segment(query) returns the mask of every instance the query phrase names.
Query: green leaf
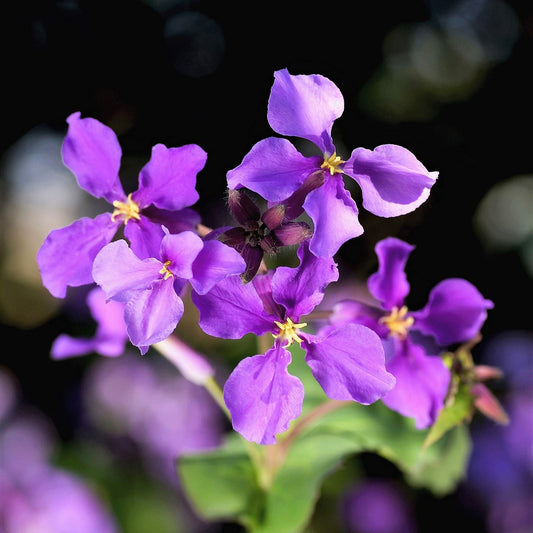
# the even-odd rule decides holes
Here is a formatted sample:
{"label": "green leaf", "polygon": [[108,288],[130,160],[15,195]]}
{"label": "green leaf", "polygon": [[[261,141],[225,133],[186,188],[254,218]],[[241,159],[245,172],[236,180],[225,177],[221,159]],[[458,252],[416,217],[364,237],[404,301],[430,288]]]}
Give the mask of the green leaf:
{"label": "green leaf", "polygon": [[[370,452],[381,456],[393,463],[404,473],[406,481],[419,487],[428,489],[438,495],[453,491],[460,479],[469,455],[470,445],[467,428],[459,426],[462,431],[457,434],[450,430],[451,437],[441,439],[429,448],[424,449],[424,442],[427,438],[428,430],[420,430],[415,427],[414,420],[404,417],[386,407],[381,401],[367,406],[349,402],[342,407],[313,422],[299,438],[303,439],[316,433],[324,435],[335,435],[351,440],[353,453]],[[445,468],[429,468],[426,472],[426,465],[446,464]]]}
{"label": "green leaf", "polygon": [[447,432],[436,444],[425,450],[417,464],[406,472],[406,480],[414,487],[430,489],[436,496],[443,496],[452,492],[465,475],[466,467],[471,451],[471,440],[467,426],[460,425]]}
{"label": "green leaf", "polygon": [[454,397],[452,402],[445,406],[440,412],[436,421],[430,429],[424,443],[424,448],[427,448],[439,440],[443,435],[454,427],[464,423],[471,419],[474,409],[474,399],[470,391],[469,385],[461,384],[458,389]]}
{"label": "green leaf", "polygon": [[[236,434],[232,434],[224,447],[216,451],[182,457],[178,463],[178,473],[189,499],[200,516],[207,520],[232,520],[240,523],[251,533],[296,533],[304,531],[312,516],[324,481],[351,455],[363,452],[376,453],[392,462],[404,473],[406,481],[414,486],[426,488],[439,495],[452,491],[462,475],[470,449],[467,430],[460,426],[450,430],[429,448],[423,447],[429,431],[416,429],[414,420],[402,416],[379,401],[367,406],[356,403],[329,400],[314,379],[303,358],[303,351],[297,346],[291,348],[293,356],[290,372],[302,379],[306,392],[302,415],[292,423],[289,431],[278,437],[278,445],[261,447],[245,441]],[[280,465],[275,474],[256,471],[249,452],[255,450],[269,464]]]}
{"label": "green leaf", "polygon": [[352,439],[341,435],[315,433],[306,436],[298,440],[293,444],[283,465],[266,496],[264,513],[262,519],[251,531],[255,533],[296,533],[304,530],[313,513],[316,501],[320,494],[320,487],[325,478],[336,468],[341,465],[343,458],[357,450],[358,446]]}
{"label": "green leaf", "polygon": [[182,456],[177,463],[177,471],[186,493],[199,516],[209,520],[223,520],[228,519],[238,521],[245,525],[249,525],[252,519],[254,509],[261,499],[261,492],[257,484],[254,467],[240,437],[236,435],[230,435],[225,446],[214,451]]}

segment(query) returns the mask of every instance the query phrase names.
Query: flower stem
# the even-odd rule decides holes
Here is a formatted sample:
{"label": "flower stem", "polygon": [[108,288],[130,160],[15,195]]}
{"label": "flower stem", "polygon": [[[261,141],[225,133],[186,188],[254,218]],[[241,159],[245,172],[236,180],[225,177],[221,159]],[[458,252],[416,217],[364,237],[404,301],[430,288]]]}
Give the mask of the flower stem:
{"label": "flower stem", "polygon": [[204,385],[205,389],[207,390],[214,400],[219,406],[224,413],[228,418],[231,422],[231,415],[225,403],[222,390],[218,384],[212,376],[211,378],[207,379]]}
{"label": "flower stem", "polygon": [[264,460],[265,468],[265,474],[263,475],[264,483],[264,489],[267,490],[272,484],[279,469],[283,464],[289,452],[290,447],[309,425],[331,412],[350,404],[350,401],[332,400],[327,400],[309,412],[300,419],[288,430],[283,439],[279,440],[276,444],[267,448]]}

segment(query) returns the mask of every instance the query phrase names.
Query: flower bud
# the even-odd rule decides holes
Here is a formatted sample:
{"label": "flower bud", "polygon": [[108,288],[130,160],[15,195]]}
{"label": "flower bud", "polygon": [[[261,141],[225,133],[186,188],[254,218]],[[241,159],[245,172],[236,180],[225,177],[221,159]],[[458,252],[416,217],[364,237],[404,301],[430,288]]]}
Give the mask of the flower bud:
{"label": "flower bud", "polygon": [[258,227],[258,222],[260,218],[260,210],[244,191],[232,189],[228,189],[228,205],[232,214],[239,224],[248,229],[254,229],[249,226]]}

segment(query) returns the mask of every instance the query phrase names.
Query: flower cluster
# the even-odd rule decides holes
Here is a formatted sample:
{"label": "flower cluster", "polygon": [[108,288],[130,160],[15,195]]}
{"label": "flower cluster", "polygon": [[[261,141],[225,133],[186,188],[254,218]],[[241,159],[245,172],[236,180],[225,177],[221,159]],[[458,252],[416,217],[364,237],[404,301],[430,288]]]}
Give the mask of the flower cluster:
{"label": "flower cluster", "polygon": [[[473,285],[462,279],[445,280],[435,287],[425,308],[412,312],[403,305],[410,288],[403,270],[412,246],[392,237],[377,244],[379,269],[367,282],[377,306],[347,300],[336,305],[326,326],[318,330],[304,331],[329,284],[338,281],[339,274],[334,256],[344,243],[363,234],[357,207],[343,179],[353,179],[361,189],[363,207],[378,217],[396,217],[413,211],[426,201],[439,173],[427,170],[408,149],[390,143],[370,149],[357,147],[347,157],[337,152],[331,132],[344,110],[344,99],[336,84],[321,75],[291,75],[286,68],[275,72],[268,103],[267,122],[280,137],[269,137],[254,144],[237,167],[227,171],[228,207],[238,226],[201,230],[201,216],[191,207],[197,202],[196,178],[207,162],[207,153],[195,144],[170,149],[160,143],[153,147],[150,161],[140,170],[138,190],[126,195],[118,177],[122,150],[113,131],[93,118],[81,118],[80,112],[70,115],[62,153],[65,165],[72,170],[80,186],[95,197],[107,200],[114,209],[93,219],[85,218],[50,233],[36,256],[44,285],[58,299],[66,296],[67,288],[96,283],[108,304],[98,303],[93,293],[91,306],[100,324],[94,339],[60,338],[53,347],[56,358],[82,354],[92,350],[110,356],[120,355],[128,338],[144,355],[151,345],[163,345],[172,335],[184,312],[183,293],[188,289],[199,312],[199,325],[207,335],[228,339],[271,334],[274,341],[266,351],[243,359],[231,373],[224,386],[223,397],[235,430],[251,441],[271,445],[301,412],[304,392],[301,380],[289,373],[292,343],[300,344],[311,372],[329,398],[369,404],[382,399],[390,408],[416,420],[417,427],[424,428],[434,421],[449,387],[450,373],[439,352],[450,344],[469,340],[478,333],[493,302],[484,299]],[[287,245],[297,249],[298,266],[267,269],[262,258]],[[295,137],[313,144],[318,155],[305,156],[285,137]],[[248,193],[255,195],[267,205],[263,212]]]}

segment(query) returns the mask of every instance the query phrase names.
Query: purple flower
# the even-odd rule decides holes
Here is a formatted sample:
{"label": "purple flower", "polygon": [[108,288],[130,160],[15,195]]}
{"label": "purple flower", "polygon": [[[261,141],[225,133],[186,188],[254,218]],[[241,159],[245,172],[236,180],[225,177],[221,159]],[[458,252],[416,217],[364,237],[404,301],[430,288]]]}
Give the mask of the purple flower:
{"label": "purple flower", "polygon": [[413,504],[403,486],[392,480],[380,479],[367,479],[356,484],[345,493],[341,501],[341,509],[343,521],[349,533],[415,533],[417,529],[415,510]]}
{"label": "purple flower", "polygon": [[6,483],[5,492],[0,488],[0,522],[6,525],[6,532],[93,533],[120,533],[120,528],[108,505],[92,487],[82,479],[67,471],[52,467],[42,468],[40,475],[24,486],[15,483],[11,485]]}
{"label": "purple flower", "polygon": [[[32,409],[20,402],[16,402],[16,407],[0,426],[0,531],[7,533],[18,532],[89,533],[117,533],[119,528],[105,501],[81,478],[67,471],[55,467],[50,463],[57,444],[57,433],[55,427],[40,411]],[[15,392],[19,392],[16,382],[12,380],[11,387]]]}
{"label": "purple flower", "polygon": [[461,278],[450,278],[442,281],[431,290],[426,306],[417,311],[409,311],[403,302],[411,290],[404,270],[408,257],[414,246],[395,238],[387,238],[377,243],[376,250],[380,268],[368,279],[368,288],[372,296],[382,304],[374,306],[351,300],[342,301],[335,306],[330,320],[332,324],[361,323],[373,329],[383,340],[387,361],[387,368],[396,378],[396,387],[383,398],[384,403],[401,414],[415,419],[417,428],[425,428],[432,424],[443,405],[450,379],[450,372],[438,355],[439,347],[470,340],[479,332],[487,316],[487,309],[493,308],[493,302],[484,298],[472,284]]}
{"label": "purple flower", "polygon": [[82,391],[85,404],[95,428],[110,436],[114,435],[119,441],[126,438],[136,443],[143,461],[152,474],[174,485],[177,481],[174,461],[182,455],[215,448],[221,444],[225,428],[224,415],[206,390],[185,379],[174,371],[166,360],[158,359],[143,361],[126,353],[125,356],[117,359],[102,359],[96,362],[84,379]]}
{"label": "purple flower", "polygon": [[101,355],[111,357],[120,356],[124,351],[128,336],[124,319],[124,304],[113,301],[106,302],[105,294],[99,286],[90,291],[87,297],[87,303],[92,316],[98,325],[93,338],[74,338],[66,334],[59,335],[55,340],[51,349],[51,357],[56,360],[86,355],[95,352]]}
{"label": "purple flower", "polygon": [[107,299],[124,303],[124,318],[130,340],[144,354],[150,345],[166,339],[174,330],[184,311],[184,305],[180,295],[188,283],[200,294],[207,292],[218,282],[228,276],[239,274],[245,269],[244,260],[235,250],[215,240],[204,241],[196,234],[188,230],[178,234],[167,233],[162,239],[158,258],[152,257],[142,259],[136,256],[125,240],[118,240],[107,245],[99,252],[94,261],[93,274],[95,282],[104,290]]}
{"label": "purple flower", "polygon": [[[363,234],[363,229],[358,220],[358,209],[343,181],[342,174],[353,178],[361,188],[364,208],[377,216],[392,217],[410,213],[426,200],[438,176],[438,172],[430,172],[405,148],[390,144],[378,146],[373,150],[358,147],[345,162],[337,153],[331,134],[334,121],[342,115],[344,108],[343,95],[334,83],[321,75],[290,75],[287,68],[274,72],[275,80],[269,97],[267,118],[272,129],[282,135],[303,138],[313,143],[321,152],[320,156],[305,157],[285,138],[269,137],[255,144],[240,165],[227,173],[228,188],[235,189],[245,187],[259,194],[271,203],[283,203],[291,196],[289,203],[298,201],[315,225],[310,247],[311,252],[321,257],[332,257],[345,241]],[[302,186],[307,193],[294,195]],[[321,173],[321,182],[316,182],[316,171]],[[307,186],[306,180],[312,176],[313,186]]]}
{"label": "purple flower", "polygon": [[280,267],[263,275],[258,275],[248,284],[242,284],[238,277],[227,278],[205,295],[192,294],[193,299],[200,312],[200,326],[207,333],[216,337],[237,339],[250,332],[258,336],[270,332],[275,338],[274,345],[265,353],[243,359],[232,372],[224,386],[224,399],[232,417],[233,428],[249,440],[263,444],[275,444],[275,435],[286,430],[291,420],[300,416],[304,392],[302,382],[287,371],[292,358],[287,348],[294,342],[300,342],[306,353],[306,361],[316,379],[330,398],[340,400],[354,400],[363,404],[369,404],[379,399],[394,386],[394,377],[385,371],[383,348],[378,335],[361,325],[349,324],[339,328],[333,328],[325,334],[317,336],[300,331],[306,324],[300,322],[300,317],[309,314],[322,300],[326,286],[339,278],[337,267],[332,258],[319,258],[310,253],[307,240],[299,247],[298,254],[301,263],[296,268]]}
{"label": "purple flower", "polygon": [[194,211],[187,208],[198,200],[198,194],[195,188],[197,173],[203,169],[208,155],[199,146],[191,144],[176,148],[168,148],[162,144],[153,146],[150,160],[139,173],[139,189],[127,196],[120,183],[119,174],[122,152],[115,133],[108,127],[93,118],[81,118],[78,111],[68,117],[69,130],[63,144],[62,155],[64,163],[74,174],[80,187],[97,198],[103,198],[113,205],[115,211],[101,214],[93,218],[84,217],[64,228],[53,230],[46,238],[37,254],[37,259],[43,283],[54,297],[65,298],[68,286],[79,286],[92,283],[92,263],[97,253],[114,238],[120,226],[124,223],[124,235],[129,240],[136,255],[142,258],[150,257],[156,253],[163,235],[162,224],[173,233],[193,229],[200,219]]}

